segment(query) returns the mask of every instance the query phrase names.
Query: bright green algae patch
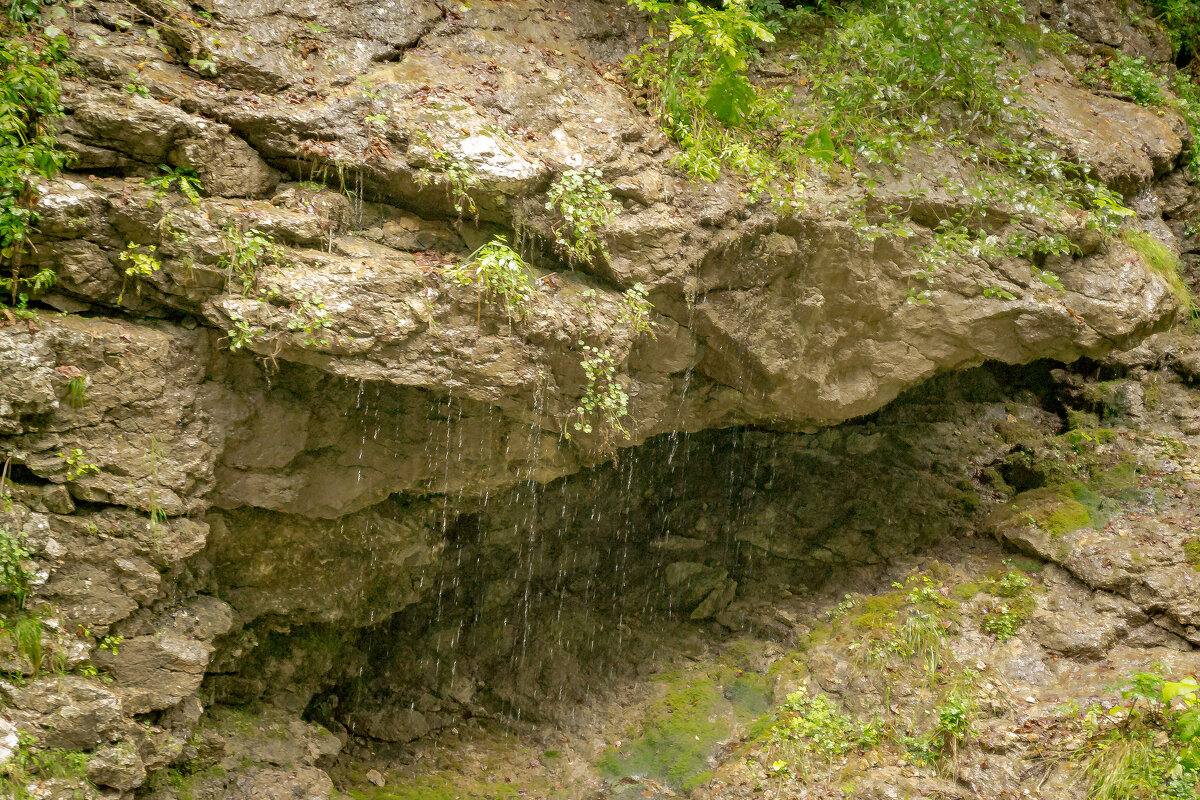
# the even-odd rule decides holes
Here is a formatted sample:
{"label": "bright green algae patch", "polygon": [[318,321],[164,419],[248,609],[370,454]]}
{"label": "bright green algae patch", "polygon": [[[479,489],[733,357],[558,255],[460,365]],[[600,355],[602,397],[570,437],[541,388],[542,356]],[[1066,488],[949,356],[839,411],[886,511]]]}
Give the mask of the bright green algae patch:
{"label": "bright green algae patch", "polygon": [[599,762],[601,773],[611,778],[646,777],[663,782],[680,791],[686,791],[707,781],[713,776],[708,764],[718,746],[732,735],[737,724],[759,717],[767,710],[770,697],[765,676],[738,670],[720,668],[710,671],[691,671],[669,674],[661,678],[667,689],[666,695],[648,709],[639,736],[617,749],[608,751]]}

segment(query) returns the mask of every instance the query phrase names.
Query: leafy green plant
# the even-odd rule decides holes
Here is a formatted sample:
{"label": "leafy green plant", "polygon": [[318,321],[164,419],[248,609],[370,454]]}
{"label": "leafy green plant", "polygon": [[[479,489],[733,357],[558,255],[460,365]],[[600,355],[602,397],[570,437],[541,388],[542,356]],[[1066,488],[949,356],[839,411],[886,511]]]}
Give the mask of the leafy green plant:
{"label": "leafy green plant", "polygon": [[304,344],[308,346],[322,346],[328,344],[328,338],[320,332],[331,327],[332,321],[325,309],[324,303],[320,296],[315,294],[307,294],[302,296],[292,305],[287,326],[288,330],[301,332]]}
{"label": "leafy green plant", "polygon": [[959,746],[972,732],[972,721],[975,710],[974,701],[964,693],[951,693],[937,709],[937,723],[934,731],[941,739],[941,752],[949,751],[951,757],[955,757]]}
{"label": "leafy green plant", "polygon": [[478,299],[477,322],[481,314],[481,308],[484,301],[500,303],[509,321],[525,318],[534,295],[534,287],[529,275],[528,266],[520,255],[508,245],[505,236],[497,236],[473,253],[468,260],[453,271],[450,276],[461,286],[476,286]]}
{"label": "leafy green plant", "polygon": [[[129,243],[119,257],[121,261],[127,264],[124,270],[124,278],[148,277],[161,270],[161,263],[155,255],[158,248],[154,245],[142,245],[134,243]],[[119,304],[123,298],[124,289],[124,281],[118,300]]]}
{"label": "leafy green plant", "polygon": [[587,434],[600,433],[602,447],[611,448],[617,437],[628,438],[629,432],[625,425],[625,419],[628,415],[628,395],[617,375],[615,358],[609,349],[591,346],[580,340],[579,344],[584,354],[581,364],[586,380],[585,391],[564,428],[564,438],[571,439],[573,431]]}
{"label": "leafy green plant", "polygon": [[[438,170],[445,185],[447,195],[460,216],[477,213],[477,206],[470,192],[478,182],[478,177],[469,163],[455,158],[448,153],[440,150],[435,150],[432,155],[433,167]],[[433,174],[428,170],[420,170],[416,175],[415,179],[418,185],[424,186],[433,182]]]}
{"label": "leafy green plant", "polygon": [[31,275],[22,273],[18,270],[13,272],[7,277],[0,277],[0,298],[7,294],[12,301],[12,307],[16,309],[26,309],[32,293],[37,293],[53,286],[57,278],[57,273],[52,269],[47,267],[39,269]]}
{"label": "leafy green plant", "polygon": [[1182,61],[1190,61],[1200,50],[1200,3],[1195,0],[1149,0],[1148,5],[1155,11],[1157,20],[1169,36]]}
{"label": "leafy green plant", "polygon": [[8,4],[7,17],[10,23],[16,26],[23,27],[40,18],[43,6],[42,0],[10,0]]}
{"label": "leafy green plant", "polygon": [[18,607],[23,608],[28,597],[32,575],[25,565],[30,556],[19,536],[0,527],[0,592],[15,599]]}
{"label": "leafy green plant", "polygon": [[123,90],[131,96],[135,95],[148,99],[151,95],[150,91],[135,72],[128,73],[129,81],[123,85]]}
{"label": "leafy green plant", "polygon": [[1099,75],[1104,78],[1113,90],[1127,95],[1139,104],[1149,106],[1163,104],[1167,99],[1162,87],[1159,77],[1143,56],[1135,58],[1122,54],[1118,54],[1105,62],[1098,71]]}
{"label": "leafy green plant", "polygon": [[[758,42],[773,42],[775,36],[743,0],[724,0],[720,7],[709,7],[693,0],[678,5],[660,0],[631,0],[631,4],[649,15],[655,28],[652,44],[642,51],[637,61],[639,80],[644,83],[656,82],[660,97],[659,117],[675,134],[686,136],[690,127],[701,121],[703,113],[726,125],[738,125],[750,116],[758,94],[747,76],[748,61],[752,58],[751,47]],[[664,35],[670,47],[659,47]]]}
{"label": "leafy green plant", "polygon": [[989,590],[992,594],[1003,597],[1014,598],[1025,596],[1032,585],[1032,581],[1023,571],[1013,569],[1006,572],[998,579],[993,581]]}
{"label": "leafy green plant", "polygon": [[201,199],[202,183],[195,170],[190,168],[178,167],[173,168],[166,165],[160,165],[160,169],[164,174],[147,179],[145,184],[155,189],[155,200],[162,200],[172,189],[176,189],[186,197],[195,206],[199,206]]}
{"label": "leafy green plant", "polygon": [[1031,593],[1032,582],[1029,577],[1019,570],[1009,570],[997,579],[990,581],[984,588],[990,594],[1002,600],[986,603],[983,607],[980,628],[983,632],[994,635],[1001,643],[1013,637],[1028,620],[1034,611],[1036,603]]}
{"label": "leafy green plant", "polygon": [[[0,291],[7,295],[11,306],[24,307],[29,291],[47,287],[54,282],[54,271],[42,268],[31,278],[21,269],[30,232],[38,217],[32,208],[34,199],[41,190],[42,182],[56,176],[68,162],[69,156],[58,144],[53,133],[53,121],[63,113],[58,100],[61,92],[57,66],[63,59],[67,45],[65,38],[51,37],[42,47],[36,47],[27,40],[4,36],[0,41],[0,265],[6,265],[5,277],[0,280]],[[33,6],[30,2],[9,5],[9,21],[19,26],[37,17],[26,14]],[[17,10],[20,5],[29,9]]]}
{"label": "leafy green plant", "polygon": [[766,737],[770,743],[782,747],[782,751],[793,758],[814,757],[827,762],[858,748],[875,746],[879,740],[879,731],[874,725],[859,725],[838,710],[831,700],[823,696],[811,696],[802,689],[788,695],[779,712],[779,719],[767,730]]}
{"label": "leafy green plant", "polygon": [[226,331],[230,350],[236,352],[249,344],[262,335],[262,330],[254,326],[239,313],[231,310],[229,314],[233,327]]}
{"label": "leafy green plant", "polygon": [[1121,689],[1121,696],[1131,703],[1104,711],[1099,705],[1088,709],[1083,721],[1088,737],[1087,746],[1076,753],[1079,774],[1089,783],[1089,798],[1096,800],[1156,800],[1160,798],[1178,798],[1192,800],[1200,795],[1200,685],[1193,676],[1176,681],[1166,680],[1159,673],[1135,673]]}
{"label": "leafy green plant", "polygon": [[196,72],[203,75],[214,76],[217,74],[217,66],[214,58],[210,54],[209,56],[192,58],[187,62],[189,67]]}
{"label": "leafy green plant", "polygon": [[1057,274],[1050,270],[1035,269],[1033,271],[1033,276],[1051,289],[1057,291],[1065,291],[1065,288]]}
{"label": "leafy green plant", "polygon": [[695,175],[715,180],[724,162],[741,162],[753,172],[770,172],[769,162],[742,137],[728,134],[728,129],[754,123],[761,95],[746,75],[749,62],[757,55],[754,44],[774,42],[774,34],[743,0],[727,0],[718,9],[693,1],[677,5],[663,0],[630,0],[630,4],[651,16],[651,41],[627,61],[631,81],[650,95],[653,110],[665,130],[684,148],[674,162]]}
{"label": "leafy green plant", "polygon": [[74,448],[67,451],[61,451],[56,455],[64,461],[67,468],[66,480],[70,482],[88,474],[97,474],[101,470],[95,465],[87,462],[81,449]]}
{"label": "leafy green plant", "polygon": [[636,283],[622,294],[619,320],[630,325],[635,333],[653,333],[656,324],[649,317],[654,306],[648,301],[646,287],[640,283]]}
{"label": "leafy green plant", "polygon": [[257,288],[259,271],[262,267],[273,264],[279,266],[283,264],[283,251],[270,235],[255,228],[244,230],[236,224],[230,224],[223,229],[221,238],[225,252],[217,264],[227,272],[227,281],[232,282],[236,280],[240,283],[243,297]]}
{"label": "leafy green plant", "polygon": [[555,227],[556,242],[570,262],[587,262],[606,255],[599,232],[610,220],[613,213],[613,200],[610,188],[603,180],[599,170],[590,168],[581,170],[568,170],[558,177],[548,191],[546,209],[558,213],[563,223]]}
{"label": "leafy green plant", "polygon": [[[724,169],[743,177],[749,199],[769,198],[776,210],[787,212],[805,203],[808,168],[846,167],[853,173],[864,193],[839,209],[866,244],[882,237],[909,239],[918,232],[899,209],[874,210],[875,179],[864,172],[868,165],[896,166],[910,150],[935,148],[975,165],[967,182],[942,179],[944,189],[967,205],[940,222],[931,238],[919,237],[913,244],[924,252],[919,277],[927,284],[910,289],[910,304],[932,304],[935,272],[967,258],[992,262],[1014,256],[1037,260],[1048,253],[1067,253],[1073,245],[1058,229],[1063,212],[1084,211],[1087,222],[1113,235],[1120,221],[1131,214],[1119,197],[1091,178],[1088,170],[1030,141],[1025,132],[1033,114],[1020,102],[1017,60],[1008,55],[1003,43],[1031,41],[1019,0],[874,0],[816,4],[817,10],[784,11],[779,3],[725,4],[721,9],[630,0],[652,16],[651,42],[626,63],[630,83],[645,94],[647,105],[682,149],[672,162],[694,176],[712,180]],[[755,25],[776,33],[803,19],[788,42],[788,80],[750,83],[748,68],[771,43]],[[1003,237],[986,231],[983,223],[993,207],[1002,207],[1017,221],[1052,230],[1033,238],[1015,232]],[[721,114],[706,102],[728,70],[714,66],[733,49],[738,55],[727,63],[743,66],[737,89],[717,92],[735,112]],[[748,14],[756,23],[734,20]]]}

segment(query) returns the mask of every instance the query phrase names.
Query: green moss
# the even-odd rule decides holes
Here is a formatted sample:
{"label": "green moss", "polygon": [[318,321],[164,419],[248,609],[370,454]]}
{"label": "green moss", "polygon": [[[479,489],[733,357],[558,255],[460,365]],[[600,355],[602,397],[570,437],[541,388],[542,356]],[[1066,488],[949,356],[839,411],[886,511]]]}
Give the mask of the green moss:
{"label": "green moss", "polygon": [[647,777],[667,783],[678,791],[688,791],[712,778],[708,763],[720,743],[732,734],[735,722],[751,719],[766,710],[768,701],[768,677],[754,674],[741,674],[721,668],[714,672],[686,672],[662,677],[668,688],[666,696],[647,710],[640,735],[617,750],[608,750],[598,764],[602,773],[610,777]]}
{"label": "green moss", "polygon": [[348,795],[355,800],[507,800],[520,796],[517,789],[512,785],[464,781],[454,781],[447,778],[432,777],[420,782],[402,786],[388,786],[366,790],[349,791]]}
{"label": "green moss", "polygon": [[742,717],[757,717],[767,712],[770,702],[771,694],[767,676],[756,673],[746,673],[736,678],[725,687],[724,694],[731,704],[736,714]]}
{"label": "green moss", "polygon": [[1072,410],[1067,410],[1067,417],[1068,428],[1072,430],[1085,430],[1089,431],[1099,427],[1100,423],[1098,415],[1091,412]]}
{"label": "green moss", "polygon": [[870,630],[889,629],[893,627],[897,612],[908,603],[905,594],[899,590],[887,594],[865,600],[857,606],[853,615],[848,621],[851,626],[860,630]]}
{"label": "green moss", "polygon": [[1107,521],[1106,499],[1077,481],[1064,484],[1045,487],[1024,492],[1016,497],[1010,515],[1029,521],[1052,536],[1058,536],[1085,527],[1101,528]]}
{"label": "green moss", "polygon": [[1125,380],[1115,380],[1086,384],[1082,392],[1085,400],[1094,407],[1100,409],[1102,420],[1120,416],[1127,410],[1128,402]]}
{"label": "green moss", "polygon": [[950,589],[949,595],[951,599],[962,602],[972,599],[976,595],[985,588],[986,582],[980,581],[971,581],[957,584]]}
{"label": "green moss", "polygon": [[1126,230],[1122,235],[1123,241],[1138,253],[1146,267],[1162,278],[1164,282],[1185,307],[1191,309],[1194,305],[1194,299],[1181,273],[1179,258],[1152,234],[1140,231]]}
{"label": "green moss", "polygon": [[1154,410],[1161,403],[1162,397],[1161,386],[1157,378],[1145,386],[1143,400],[1144,407],[1149,410]]}
{"label": "green moss", "polygon": [[725,646],[722,656],[724,661],[731,663],[735,668],[747,671],[753,671],[755,665],[767,660],[767,656],[772,648],[771,643],[749,638],[743,638],[734,641]]}
{"label": "green moss", "polygon": [[1083,506],[1088,513],[1090,526],[1098,529],[1103,528],[1107,523],[1111,511],[1116,508],[1116,504],[1095,492],[1080,482],[1069,482],[1066,486],[1073,498]]}
{"label": "green moss", "polygon": [[1200,570],[1200,538],[1192,538],[1184,543],[1184,552],[1186,562],[1198,570]]}
{"label": "green moss", "polygon": [[1116,495],[1129,489],[1136,488],[1138,483],[1138,464],[1133,458],[1127,458],[1107,469],[1093,470],[1092,476],[1088,483],[1089,487],[1096,492],[1107,495]]}
{"label": "green moss", "polygon": [[1035,489],[1018,496],[1016,505],[1035,525],[1053,536],[1057,536],[1089,525],[1091,521],[1086,508],[1076,501],[1060,487],[1047,487],[1043,489]]}

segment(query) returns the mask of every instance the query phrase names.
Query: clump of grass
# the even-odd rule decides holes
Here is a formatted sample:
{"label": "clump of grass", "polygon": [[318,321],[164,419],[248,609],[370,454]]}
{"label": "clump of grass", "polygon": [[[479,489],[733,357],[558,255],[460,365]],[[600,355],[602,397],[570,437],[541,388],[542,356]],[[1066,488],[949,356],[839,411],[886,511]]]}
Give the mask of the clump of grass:
{"label": "clump of grass", "polygon": [[1160,277],[1172,292],[1190,312],[1195,309],[1195,300],[1181,272],[1179,257],[1149,232],[1128,230],[1122,233],[1122,240],[1139,254],[1144,264],[1154,273]]}
{"label": "clump of grass", "polygon": [[12,632],[19,655],[29,662],[33,675],[37,676],[41,671],[45,656],[45,650],[43,638],[43,625],[42,620],[34,616],[24,616],[15,623]]}
{"label": "clump of grass", "polygon": [[72,408],[81,408],[85,406],[87,402],[87,385],[86,378],[81,376],[71,377],[68,383],[68,401]]}
{"label": "clump of grass", "polygon": [[1088,800],[1156,800],[1170,798],[1192,800],[1200,795],[1200,686],[1192,676],[1173,682],[1154,672],[1132,674],[1121,690],[1122,698],[1127,702],[1108,710],[1096,703],[1085,710],[1081,721],[1087,740],[1084,747],[1057,757],[1076,761],[1078,773],[1088,785]]}

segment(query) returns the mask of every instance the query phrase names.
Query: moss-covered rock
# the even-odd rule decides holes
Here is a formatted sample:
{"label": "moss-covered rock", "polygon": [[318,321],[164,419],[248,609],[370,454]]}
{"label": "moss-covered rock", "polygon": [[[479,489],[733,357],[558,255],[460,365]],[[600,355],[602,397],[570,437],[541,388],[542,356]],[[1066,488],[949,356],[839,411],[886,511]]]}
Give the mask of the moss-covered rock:
{"label": "moss-covered rock", "polygon": [[769,695],[766,677],[737,670],[718,669],[714,671],[690,671],[664,676],[665,696],[647,710],[639,734],[631,741],[605,754],[599,764],[602,774],[612,777],[646,777],[661,781],[678,790],[688,790],[712,778],[710,762],[719,744],[730,736],[738,723],[747,721],[765,713]]}
{"label": "moss-covered rock", "polygon": [[1016,497],[1010,509],[996,512],[1006,524],[1032,524],[1054,537],[1092,524],[1092,518],[1087,507],[1077,500],[1068,485],[1057,485],[1026,491]]}
{"label": "moss-covered rock", "polygon": [[1184,551],[1186,562],[1195,568],[1200,571],[1200,538],[1193,538],[1184,543]]}

